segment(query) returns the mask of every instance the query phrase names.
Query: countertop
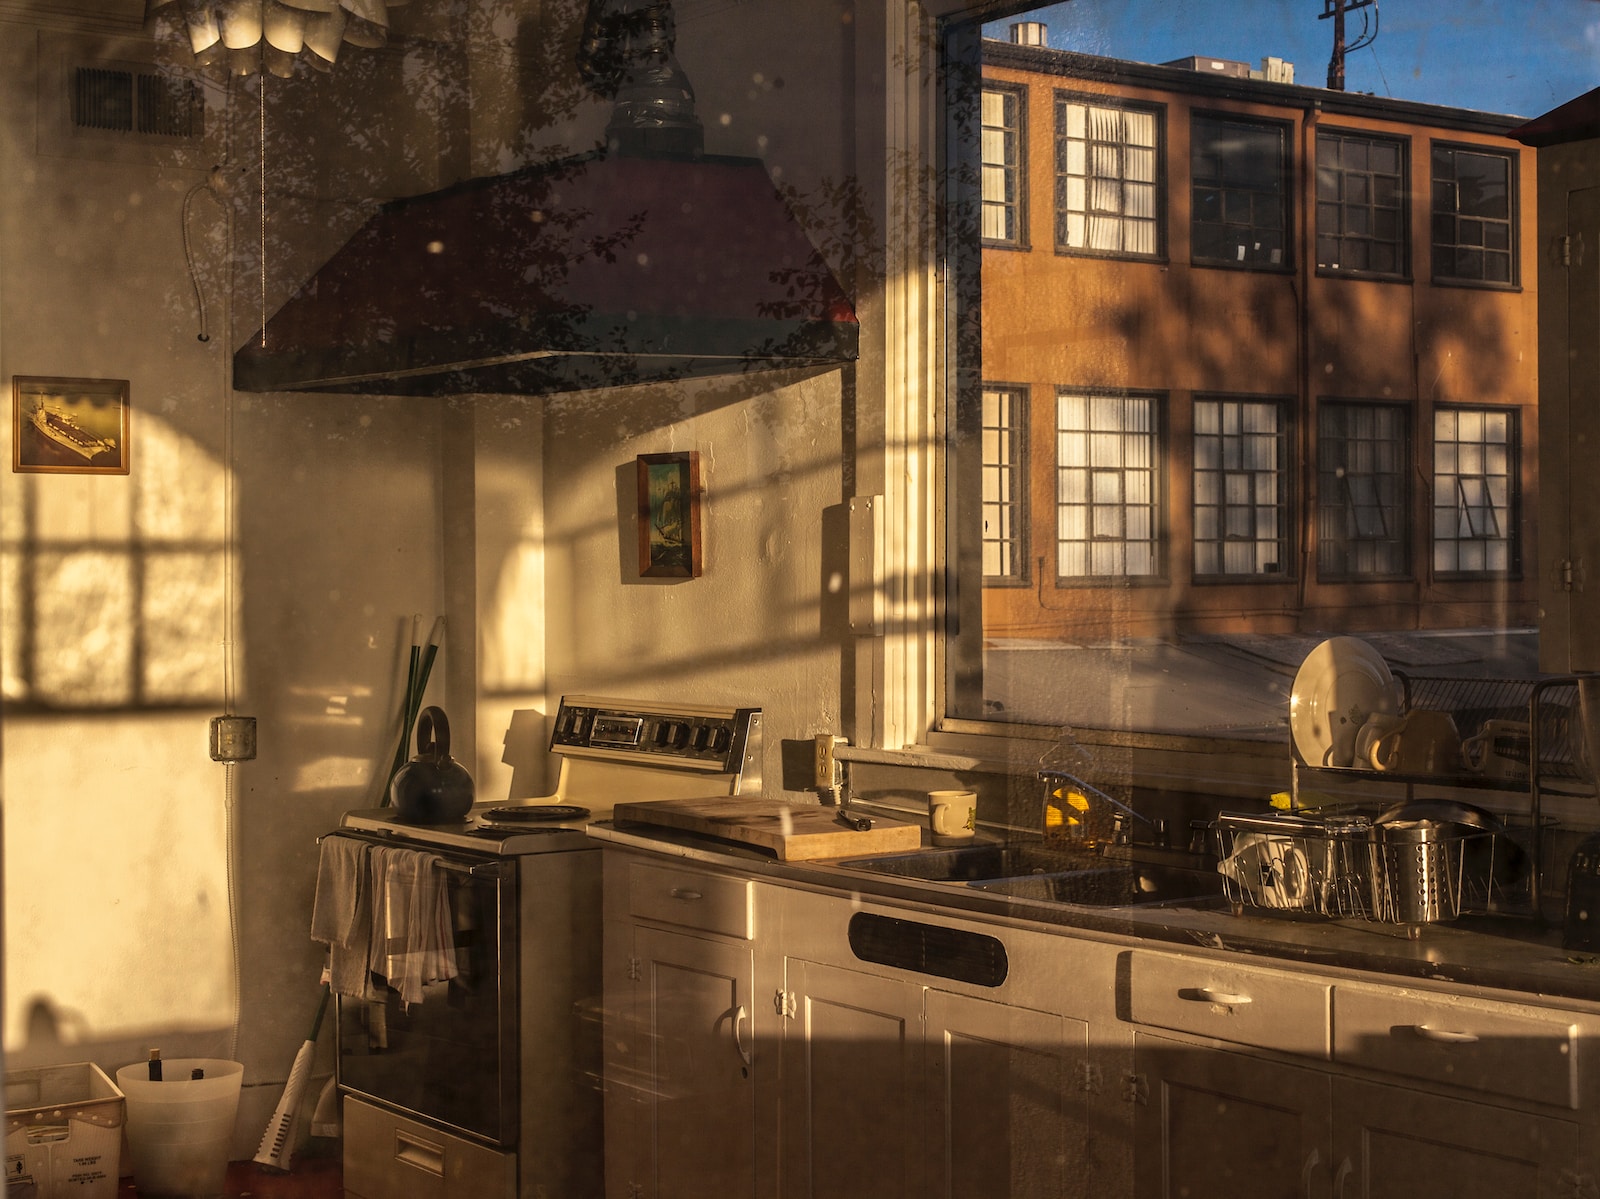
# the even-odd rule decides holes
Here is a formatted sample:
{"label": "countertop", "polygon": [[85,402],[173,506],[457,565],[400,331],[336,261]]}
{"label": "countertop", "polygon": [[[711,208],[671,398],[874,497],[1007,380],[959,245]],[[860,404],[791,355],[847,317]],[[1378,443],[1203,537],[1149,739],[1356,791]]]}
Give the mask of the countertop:
{"label": "countertop", "polygon": [[848,858],[803,862],[781,862],[769,855],[715,839],[676,831],[600,822],[588,826],[589,836],[597,841],[744,872],[754,878],[916,905],[930,913],[1074,930],[1080,934],[1219,951],[1379,975],[1390,982],[1415,979],[1516,993],[1516,997],[1579,1001],[1600,1006],[1600,954],[1562,949],[1561,930],[1524,917],[1465,916],[1455,922],[1408,926],[1357,919],[1321,919],[1222,906],[1088,907],[1053,901],[1013,898],[956,884],[885,875],[850,866]]}

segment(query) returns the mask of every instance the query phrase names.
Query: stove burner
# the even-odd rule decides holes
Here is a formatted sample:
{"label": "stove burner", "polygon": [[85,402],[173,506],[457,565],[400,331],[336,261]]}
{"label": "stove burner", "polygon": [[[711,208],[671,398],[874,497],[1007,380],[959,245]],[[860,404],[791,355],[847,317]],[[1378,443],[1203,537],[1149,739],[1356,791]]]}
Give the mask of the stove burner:
{"label": "stove burner", "polygon": [[479,814],[479,821],[492,826],[511,827],[583,820],[590,815],[590,809],[578,805],[564,804],[538,804],[532,805],[503,806],[489,809]]}

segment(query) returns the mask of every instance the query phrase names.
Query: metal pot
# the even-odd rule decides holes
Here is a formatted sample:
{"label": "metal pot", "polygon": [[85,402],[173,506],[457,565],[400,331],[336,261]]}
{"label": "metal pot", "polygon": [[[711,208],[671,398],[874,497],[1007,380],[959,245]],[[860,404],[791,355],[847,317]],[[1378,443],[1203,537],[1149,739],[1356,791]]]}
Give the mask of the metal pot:
{"label": "metal pot", "polygon": [[447,717],[441,708],[429,706],[419,714],[417,726],[417,755],[397,772],[390,786],[390,801],[396,810],[396,820],[410,824],[441,824],[460,821],[471,808],[474,797],[473,781],[468,771],[449,755],[450,737]]}

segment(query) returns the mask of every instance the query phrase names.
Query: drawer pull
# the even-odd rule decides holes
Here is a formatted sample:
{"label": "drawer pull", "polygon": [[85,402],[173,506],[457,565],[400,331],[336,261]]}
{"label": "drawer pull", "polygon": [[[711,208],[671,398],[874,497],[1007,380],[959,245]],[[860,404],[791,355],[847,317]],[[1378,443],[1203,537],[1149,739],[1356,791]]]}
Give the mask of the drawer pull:
{"label": "drawer pull", "polygon": [[1424,1039],[1438,1043],[1453,1044],[1464,1044],[1475,1043],[1479,1041],[1479,1037],[1474,1034],[1430,1027],[1426,1023],[1413,1026],[1418,1036]]}
{"label": "drawer pull", "polygon": [[442,1146],[413,1138],[403,1131],[395,1130],[395,1159],[429,1174],[442,1178],[444,1174],[444,1151]]}
{"label": "drawer pull", "polygon": [[702,892],[694,889],[674,886],[670,892],[671,898],[687,902],[697,901],[704,897]]}
{"label": "drawer pull", "polygon": [[1179,991],[1180,998],[1191,1001],[1233,1007],[1248,1005],[1252,1000],[1248,994],[1227,992],[1208,987],[1184,989]]}

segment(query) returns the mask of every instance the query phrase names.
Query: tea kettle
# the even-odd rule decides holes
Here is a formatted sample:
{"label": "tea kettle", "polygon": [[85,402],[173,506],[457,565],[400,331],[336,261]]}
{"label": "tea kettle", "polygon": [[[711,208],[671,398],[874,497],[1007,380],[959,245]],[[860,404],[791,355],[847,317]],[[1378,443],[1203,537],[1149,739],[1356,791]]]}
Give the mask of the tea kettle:
{"label": "tea kettle", "polygon": [[410,824],[442,824],[460,820],[469,812],[474,798],[473,782],[468,771],[450,756],[449,724],[442,708],[431,706],[420,711],[417,726],[417,755],[396,773],[390,785],[390,802],[396,810],[396,820]]}

